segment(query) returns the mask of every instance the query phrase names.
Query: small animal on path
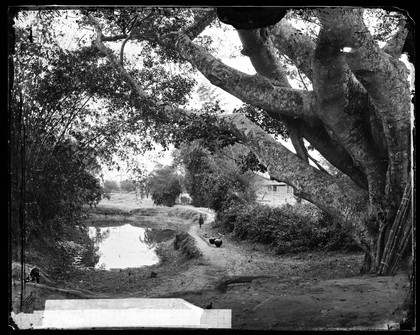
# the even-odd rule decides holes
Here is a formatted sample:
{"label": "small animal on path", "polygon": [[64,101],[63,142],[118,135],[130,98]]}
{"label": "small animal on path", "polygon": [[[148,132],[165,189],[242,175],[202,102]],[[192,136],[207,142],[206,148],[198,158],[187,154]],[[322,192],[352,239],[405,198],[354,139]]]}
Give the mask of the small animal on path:
{"label": "small animal on path", "polygon": [[215,238],[214,243],[216,247],[220,247],[222,244],[222,240],[220,239],[216,239]]}
{"label": "small animal on path", "polygon": [[[210,238],[209,239],[209,243],[212,244],[216,244],[215,240],[219,240],[220,241],[216,243],[219,244],[215,246],[220,247],[222,243],[221,244],[221,239],[224,235],[219,232],[217,234]],[[215,236],[217,236],[218,235],[217,239]]]}
{"label": "small animal on path", "polygon": [[34,282],[36,280],[37,283],[39,283],[40,275],[39,269],[37,268],[33,268],[30,273],[27,277],[25,281],[26,282],[30,282],[28,281]]}

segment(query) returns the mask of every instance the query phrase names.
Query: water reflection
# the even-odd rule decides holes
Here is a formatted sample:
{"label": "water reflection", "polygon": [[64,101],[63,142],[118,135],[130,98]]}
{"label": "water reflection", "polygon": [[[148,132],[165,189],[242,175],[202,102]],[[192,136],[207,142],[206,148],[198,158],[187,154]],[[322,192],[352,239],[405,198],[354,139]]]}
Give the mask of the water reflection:
{"label": "water reflection", "polygon": [[138,267],[156,264],[160,260],[155,252],[157,242],[154,235],[160,235],[152,230],[126,224],[121,226],[113,227],[89,227],[89,235],[95,242],[99,249],[100,254],[100,258],[96,268],[105,269]]}
{"label": "water reflection", "polygon": [[144,232],[143,238],[139,235],[140,242],[146,244],[150,247],[154,247],[159,243],[165,242],[166,241],[174,237],[175,235],[175,231],[170,229],[160,229],[146,228]]}

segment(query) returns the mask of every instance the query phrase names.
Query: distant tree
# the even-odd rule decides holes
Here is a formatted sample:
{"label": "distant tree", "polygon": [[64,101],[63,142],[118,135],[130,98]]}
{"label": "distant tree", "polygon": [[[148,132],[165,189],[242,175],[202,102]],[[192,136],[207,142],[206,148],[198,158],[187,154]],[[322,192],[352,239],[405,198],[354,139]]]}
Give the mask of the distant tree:
{"label": "distant tree", "polygon": [[153,170],[146,180],[146,185],[147,193],[150,194],[152,199],[156,205],[162,205],[172,207],[175,203],[176,197],[181,194],[182,190],[181,183],[182,185],[182,176],[178,174],[173,166],[164,166]]}
{"label": "distant tree", "polygon": [[120,187],[123,191],[127,192],[131,192],[135,190],[136,188],[136,186],[132,180],[128,179],[127,179],[120,182]]}
{"label": "distant tree", "polygon": [[118,186],[117,182],[110,180],[105,180],[104,183],[104,189],[106,193],[109,193],[113,192],[121,190],[120,189],[119,184]]}

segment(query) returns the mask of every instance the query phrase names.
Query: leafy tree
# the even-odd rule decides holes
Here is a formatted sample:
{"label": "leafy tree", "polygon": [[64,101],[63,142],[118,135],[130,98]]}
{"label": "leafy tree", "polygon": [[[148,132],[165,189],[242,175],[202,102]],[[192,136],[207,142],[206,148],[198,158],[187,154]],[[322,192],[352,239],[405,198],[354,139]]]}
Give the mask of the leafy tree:
{"label": "leafy tree", "polygon": [[117,182],[116,182],[112,180],[105,180],[104,183],[104,191],[107,193],[118,192],[120,189],[120,187]]}
{"label": "leafy tree", "polygon": [[150,194],[152,199],[156,205],[162,205],[170,207],[175,205],[176,197],[180,195],[182,191],[181,182],[182,184],[182,177],[177,173],[176,169],[172,166],[161,166],[154,170],[149,175],[146,180],[146,185],[147,193]]}
{"label": "leafy tree", "polygon": [[[100,169],[94,148],[89,141],[84,141],[83,130],[75,131],[81,124],[81,116],[85,114],[86,99],[85,94],[76,95],[73,87],[62,81],[52,89],[47,83],[55,69],[52,65],[64,54],[46,27],[55,15],[48,15],[44,18],[41,30],[25,29],[20,25],[20,19],[29,16],[24,12],[11,11],[8,18],[11,37],[9,47],[9,118],[10,124],[9,169],[11,185],[10,238],[14,247],[22,243],[31,242],[32,238],[40,235],[63,239],[62,233],[68,231],[65,226],[74,227],[83,214],[84,205],[96,205],[101,197],[101,189],[97,175]],[[14,253],[21,249],[13,248]],[[65,73],[67,68],[61,68]]]}
{"label": "leafy tree", "polygon": [[120,187],[123,191],[128,192],[130,192],[135,191],[136,187],[135,183],[132,180],[128,179],[120,182]]}
{"label": "leafy tree", "polygon": [[[110,141],[107,147],[116,150],[124,147],[121,143],[146,148],[154,141],[165,146],[204,137],[213,146],[225,146],[238,142],[248,147],[267,170],[271,178],[285,182],[294,188],[296,194],[327,212],[353,232],[353,236],[366,253],[363,271],[384,274],[393,273],[401,255],[412,237],[411,220],[411,184],[410,137],[411,97],[407,68],[399,59],[408,33],[406,27],[407,17],[395,11],[344,7],[291,10],[281,21],[268,27],[237,30],[244,54],[251,62],[257,74],[250,75],[227,66],[217,58],[217,48],[199,36],[208,25],[219,25],[213,8],[137,8],[87,10],[78,13],[80,26],[94,28],[94,33],[88,36],[94,44],[86,43],[75,51],[66,53],[59,59],[70,64],[65,71],[71,71],[71,79],[79,78],[76,97],[85,97],[91,90],[110,105],[107,114],[113,122],[108,123],[110,133],[104,134],[104,141]],[[243,101],[246,105],[227,115],[215,105],[205,110],[187,110],[185,106],[194,83],[193,75],[197,70],[214,85]],[[309,164],[311,160],[304,139],[346,177],[337,178]],[[273,135],[289,136],[297,154],[285,148]],[[181,71],[170,74],[165,67],[167,63],[176,64]],[[131,57],[126,52],[128,43],[139,52]],[[54,73],[55,85],[60,84],[60,71]],[[300,81],[300,88],[291,85]]]}
{"label": "leafy tree", "polygon": [[212,153],[197,142],[180,147],[179,155],[185,167],[185,186],[192,199],[192,205],[199,207],[206,207],[211,208],[218,212],[222,211],[237,203],[251,202],[255,200],[256,196],[253,181],[253,173],[243,166],[244,159],[246,148],[242,148],[238,145],[228,147]]}

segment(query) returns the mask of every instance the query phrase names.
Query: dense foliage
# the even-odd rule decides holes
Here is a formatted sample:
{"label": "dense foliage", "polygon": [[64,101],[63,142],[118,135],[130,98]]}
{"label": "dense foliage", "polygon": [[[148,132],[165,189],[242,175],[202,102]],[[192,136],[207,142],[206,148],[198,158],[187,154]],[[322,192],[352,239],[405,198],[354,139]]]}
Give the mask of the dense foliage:
{"label": "dense foliage", "polygon": [[281,207],[272,207],[265,205],[254,203],[255,204],[237,205],[233,206],[217,214],[216,223],[222,227],[225,231],[233,232],[233,236],[240,240],[246,240],[269,245],[278,254],[292,253],[310,251],[361,251],[360,247],[355,243],[351,236],[351,232],[341,227],[339,223],[326,213],[321,211],[314,206],[310,204],[285,205]]}
{"label": "dense foliage", "polygon": [[182,177],[177,173],[176,169],[172,166],[163,166],[157,168],[150,173],[146,180],[146,191],[151,197],[155,205],[171,206],[175,205],[176,199],[182,191]]}
{"label": "dense foliage", "polygon": [[103,186],[104,191],[105,193],[109,193],[116,192],[120,190],[120,187],[117,182],[116,182],[112,180],[105,180]]}
{"label": "dense foliage", "polygon": [[128,192],[130,192],[135,191],[136,187],[135,183],[131,180],[129,179],[125,179],[127,180],[122,180],[120,183],[120,187],[123,191]]}
{"label": "dense foliage", "polygon": [[245,203],[254,201],[256,197],[253,182],[253,173],[243,167],[242,163],[247,155],[247,150],[237,145],[223,148],[218,151],[211,152],[197,142],[185,145],[181,148],[179,153],[182,163],[185,168],[185,186],[192,199],[192,205],[199,207],[207,207],[219,212],[237,203]]}
{"label": "dense foliage", "polygon": [[[95,128],[89,121],[93,106],[89,106],[91,95],[80,90],[81,83],[72,70],[75,61],[57,44],[56,32],[47,28],[55,15],[46,15],[42,24],[32,26],[28,29],[23,28],[19,21],[27,19],[26,12],[21,12],[9,18],[9,32],[12,37],[9,41],[9,113],[9,168],[11,185],[10,200],[10,237],[14,258],[19,257],[20,245],[36,250],[38,244],[51,243],[50,255],[57,255],[61,252],[54,243],[74,237],[72,232],[85,216],[84,206],[95,206],[101,198],[102,192],[99,175],[100,167],[98,159],[100,134],[94,132]],[[88,238],[86,231],[79,231],[77,240],[86,239],[86,249],[82,252],[84,258],[92,258],[95,252]],[[62,264],[71,265],[71,256],[66,262],[64,258],[53,256]],[[43,258],[40,254],[38,261]]]}

